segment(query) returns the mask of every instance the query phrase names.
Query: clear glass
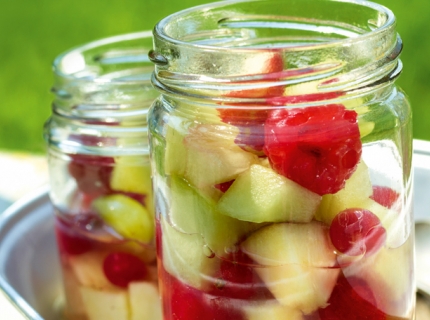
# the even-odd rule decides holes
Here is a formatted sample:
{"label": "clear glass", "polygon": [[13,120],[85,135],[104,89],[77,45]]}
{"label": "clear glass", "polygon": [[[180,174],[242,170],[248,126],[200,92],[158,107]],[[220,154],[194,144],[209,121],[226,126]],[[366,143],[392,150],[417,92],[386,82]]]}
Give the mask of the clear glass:
{"label": "clear glass", "polygon": [[154,50],[149,54],[156,68],[152,80],[161,95],[149,110],[149,129],[156,214],[159,279],[162,296],[164,320],[189,320],[206,319],[209,313],[212,320],[301,319],[413,319],[415,306],[413,217],[411,206],[411,111],[407,98],[394,82],[402,69],[399,57],[402,45],[395,28],[395,17],[389,9],[367,1],[296,0],[256,0],[252,1],[225,1],[189,9],[166,17],[154,28]]}
{"label": "clear glass", "polygon": [[141,32],[99,40],[71,50],[59,56],[53,64],[55,80],[53,91],[55,95],[51,116],[45,126],[45,137],[49,146],[50,197],[55,208],[56,232],[64,282],[66,300],[64,312],[66,319],[144,319],[161,319],[161,310],[158,295],[155,241],[155,225],[151,186],[147,118],[148,108],[157,95],[150,82],[150,77],[153,67],[148,58],[148,52],[152,45],[152,36],[150,32]]}

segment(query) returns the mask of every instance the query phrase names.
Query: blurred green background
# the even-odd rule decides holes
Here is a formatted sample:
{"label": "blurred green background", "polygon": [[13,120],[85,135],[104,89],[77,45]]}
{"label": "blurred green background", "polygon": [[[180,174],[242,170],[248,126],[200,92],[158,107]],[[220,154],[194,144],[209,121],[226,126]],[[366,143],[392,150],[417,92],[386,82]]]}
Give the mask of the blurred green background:
{"label": "blurred green background", "polygon": [[[154,24],[164,16],[180,9],[212,1],[206,0],[52,0],[0,0],[0,92],[1,96],[0,117],[0,149],[28,151],[38,153],[44,153],[45,147],[42,135],[43,124],[50,114],[52,96],[49,90],[53,80],[51,72],[51,63],[56,56],[69,48],[97,39],[118,34],[151,29]],[[404,49],[402,56],[404,71],[398,82],[410,97],[414,113],[414,138],[430,140],[430,110],[426,107],[430,100],[430,42],[429,34],[430,2],[426,0],[379,0],[378,2],[392,9],[398,18],[398,30],[404,40]]]}

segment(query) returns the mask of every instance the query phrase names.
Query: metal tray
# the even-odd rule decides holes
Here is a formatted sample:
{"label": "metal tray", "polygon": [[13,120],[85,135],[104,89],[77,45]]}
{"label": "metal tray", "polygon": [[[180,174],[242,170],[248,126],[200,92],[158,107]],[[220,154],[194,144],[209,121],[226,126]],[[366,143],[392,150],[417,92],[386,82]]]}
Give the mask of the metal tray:
{"label": "metal tray", "polygon": [[[53,210],[48,197],[48,189],[45,188],[15,203],[2,214],[0,220],[0,290],[4,291],[10,300],[21,312],[27,319],[44,320],[57,320],[61,318],[60,312],[63,299],[63,295],[60,270],[54,232]],[[414,212],[416,221],[430,221],[430,142],[419,140],[414,140],[414,168],[415,172],[414,187]]]}

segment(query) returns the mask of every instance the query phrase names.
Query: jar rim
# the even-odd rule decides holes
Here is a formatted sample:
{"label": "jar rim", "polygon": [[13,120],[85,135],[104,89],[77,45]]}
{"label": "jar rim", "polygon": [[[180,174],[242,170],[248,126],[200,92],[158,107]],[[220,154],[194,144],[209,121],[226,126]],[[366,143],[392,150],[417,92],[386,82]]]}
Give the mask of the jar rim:
{"label": "jar rim", "polygon": [[[154,28],[154,37],[158,38],[169,43],[183,47],[193,47],[203,49],[208,49],[218,51],[240,52],[247,51],[252,51],[267,50],[267,48],[261,47],[243,47],[219,46],[204,44],[198,44],[174,38],[166,32],[166,28],[169,24],[182,20],[188,15],[199,10],[206,13],[213,9],[224,7],[235,4],[244,3],[269,2],[280,1],[278,0],[225,0],[193,7],[174,13],[164,18],[157,23]],[[382,32],[395,25],[396,21],[394,13],[386,7],[380,4],[371,1],[363,0],[318,0],[321,2],[335,3],[334,2],[351,4],[369,8],[384,15],[385,19],[384,23],[372,30],[362,34],[358,34],[354,37],[348,37],[319,44],[301,44],[297,46],[274,46],[270,49],[281,49],[286,51],[299,49],[301,51],[311,50],[318,46],[322,46],[326,47],[335,46],[347,45],[354,42],[359,42],[370,37],[376,37]]]}
{"label": "jar rim", "polygon": [[[54,60],[52,66],[54,75],[64,81],[102,83],[139,83],[143,82],[146,83],[150,82],[150,72],[147,72],[148,77],[143,79],[134,79],[108,78],[104,77],[95,70],[92,75],[85,75],[85,71],[89,71],[90,67],[84,55],[94,49],[107,47],[112,45],[116,45],[130,41],[141,40],[143,51],[139,55],[124,57],[122,59],[129,59],[128,63],[141,63],[148,67],[152,67],[152,63],[149,59],[147,54],[152,47],[152,32],[148,30],[144,31],[117,35],[100,39],[83,44],[70,49],[58,55]],[[112,64],[117,63],[114,58],[106,62]]]}

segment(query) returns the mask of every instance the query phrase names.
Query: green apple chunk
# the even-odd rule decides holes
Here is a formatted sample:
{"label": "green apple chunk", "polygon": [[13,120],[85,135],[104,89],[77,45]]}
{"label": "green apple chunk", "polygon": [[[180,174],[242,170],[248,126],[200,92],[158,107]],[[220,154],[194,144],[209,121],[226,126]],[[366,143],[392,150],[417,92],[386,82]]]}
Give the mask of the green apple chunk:
{"label": "green apple chunk", "polygon": [[186,168],[186,157],[187,153],[184,144],[184,138],[188,131],[188,127],[189,125],[184,122],[178,117],[173,116],[169,118],[169,123],[166,130],[166,146],[164,158],[165,165],[164,166],[164,172],[169,175],[173,174],[184,175]]}
{"label": "green apple chunk", "polygon": [[110,184],[113,190],[126,192],[130,192],[142,194],[146,194],[151,193],[152,189],[151,180],[151,170],[149,161],[136,156],[123,156],[115,158],[115,165],[112,172]]}
{"label": "green apple chunk", "polygon": [[202,289],[208,282],[206,281],[207,277],[214,274],[219,267],[219,259],[214,259],[214,257],[206,254],[205,244],[202,238],[199,234],[187,234],[179,231],[173,227],[166,221],[163,218],[160,220],[162,232],[162,262],[165,270],[175,277],[187,284],[198,289]]}
{"label": "green apple chunk", "polygon": [[152,241],[154,232],[154,223],[153,218],[146,208],[137,201],[131,198],[121,194],[113,194],[115,195],[102,196],[93,201],[92,206],[100,215],[105,222],[121,235],[126,238],[136,240],[144,243],[148,243]]}
{"label": "green apple chunk", "polygon": [[276,301],[269,301],[271,300],[260,303],[253,303],[249,305],[244,305],[243,308],[246,320],[304,320],[304,317],[301,311],[299,310],[287,307],[280,304]]}
{"label": "green apple chunk", "polygon": [[173,226],[180,231],[187,234],[200,234],[208,248],[219,256],[225,255],[226,250],[234,247],[242,237],[260,227],[262,225],[238,220],[219,213],[216,209],[216,202],[210,197],[199,192],[199,190],[189,185],[186,181],[181,178],[176,176],[172,176],[170,181],[171,185],[171,206],[169,216],[170,221]]}
{"label": "green apple chunk", "polygon": [[102,252],[88,252],[83,254],[70,256],[68,257],[68,261],[74,274],[77,279],[79,284],[86,287],[91,287],[97,289],[112,289],[116,287],[105,277],[103,269],[103,262],[105,258],[106,254]]}
{"label": "green apple chunk", "polygon": [[321,200],[321,196],[276,173],[272,169],[256,164],[251,166],[248,170],[239,176],[221,198],[218,203],[217,209],[223,214],[240,220],[258,223],[263,222],[310,222],[313,218],[319,205]]}
{"label": "green apple chunk", "polygon": [[411,311],[413,306],[414,297],[415,297],[413,274],[414,274],[413,262],[414,258],[413,237],[410,237],[408,241],[401,246],[396,248],[381,248],[375,255],[359,260],[343,269],[343,272],[346,277],[352,276],[364,279],[370,288],[376,301],[376,304],[380,310],[388,314],[400,317],[409,318],[405,311]]}
{"label": "green apple chunk", "polygon": [[80,290],[85,307],[89,320],[110,320],[129,319],[130,312],[129,307],[129,300],[127,291],[123,290],[111,291],[106,291],[94,289],[86,287],[81,287]]}
{"label": "green apple chunk", "polygon": [[367,165],[361,160],[358,165],[352,176],[347,180],[343,189],[334,194],[327,194],[322,197],[321,203],[315,216],[316,220],[321,221],[329,225],[336,215],[340,212],[348,208],[364,208],[363,205],[373,193],[372,185],[371,183]]}
{"label": "green apple chunk", "polygon": [[249,236],[241,245],[241,250],[263,267],[255,269],[268,288],[279,302],[281,304],[290,308],[297,309],[306,314],[310,313],[321,307],[325,307],[338,277],[339,269],[335,268],[336,258],[333,247],[329,239],[327,227],[317,222],[304,224],[280,223],[261,228]]}
{"label": "green apple chunk", "polygon": [[130,309],[131,313],[130,320],[163,320],[162,313],[161,302],[159,297],[158,290],[157,286],[151,283],[145,282],[131,282],[128,287],[130,303]]}

